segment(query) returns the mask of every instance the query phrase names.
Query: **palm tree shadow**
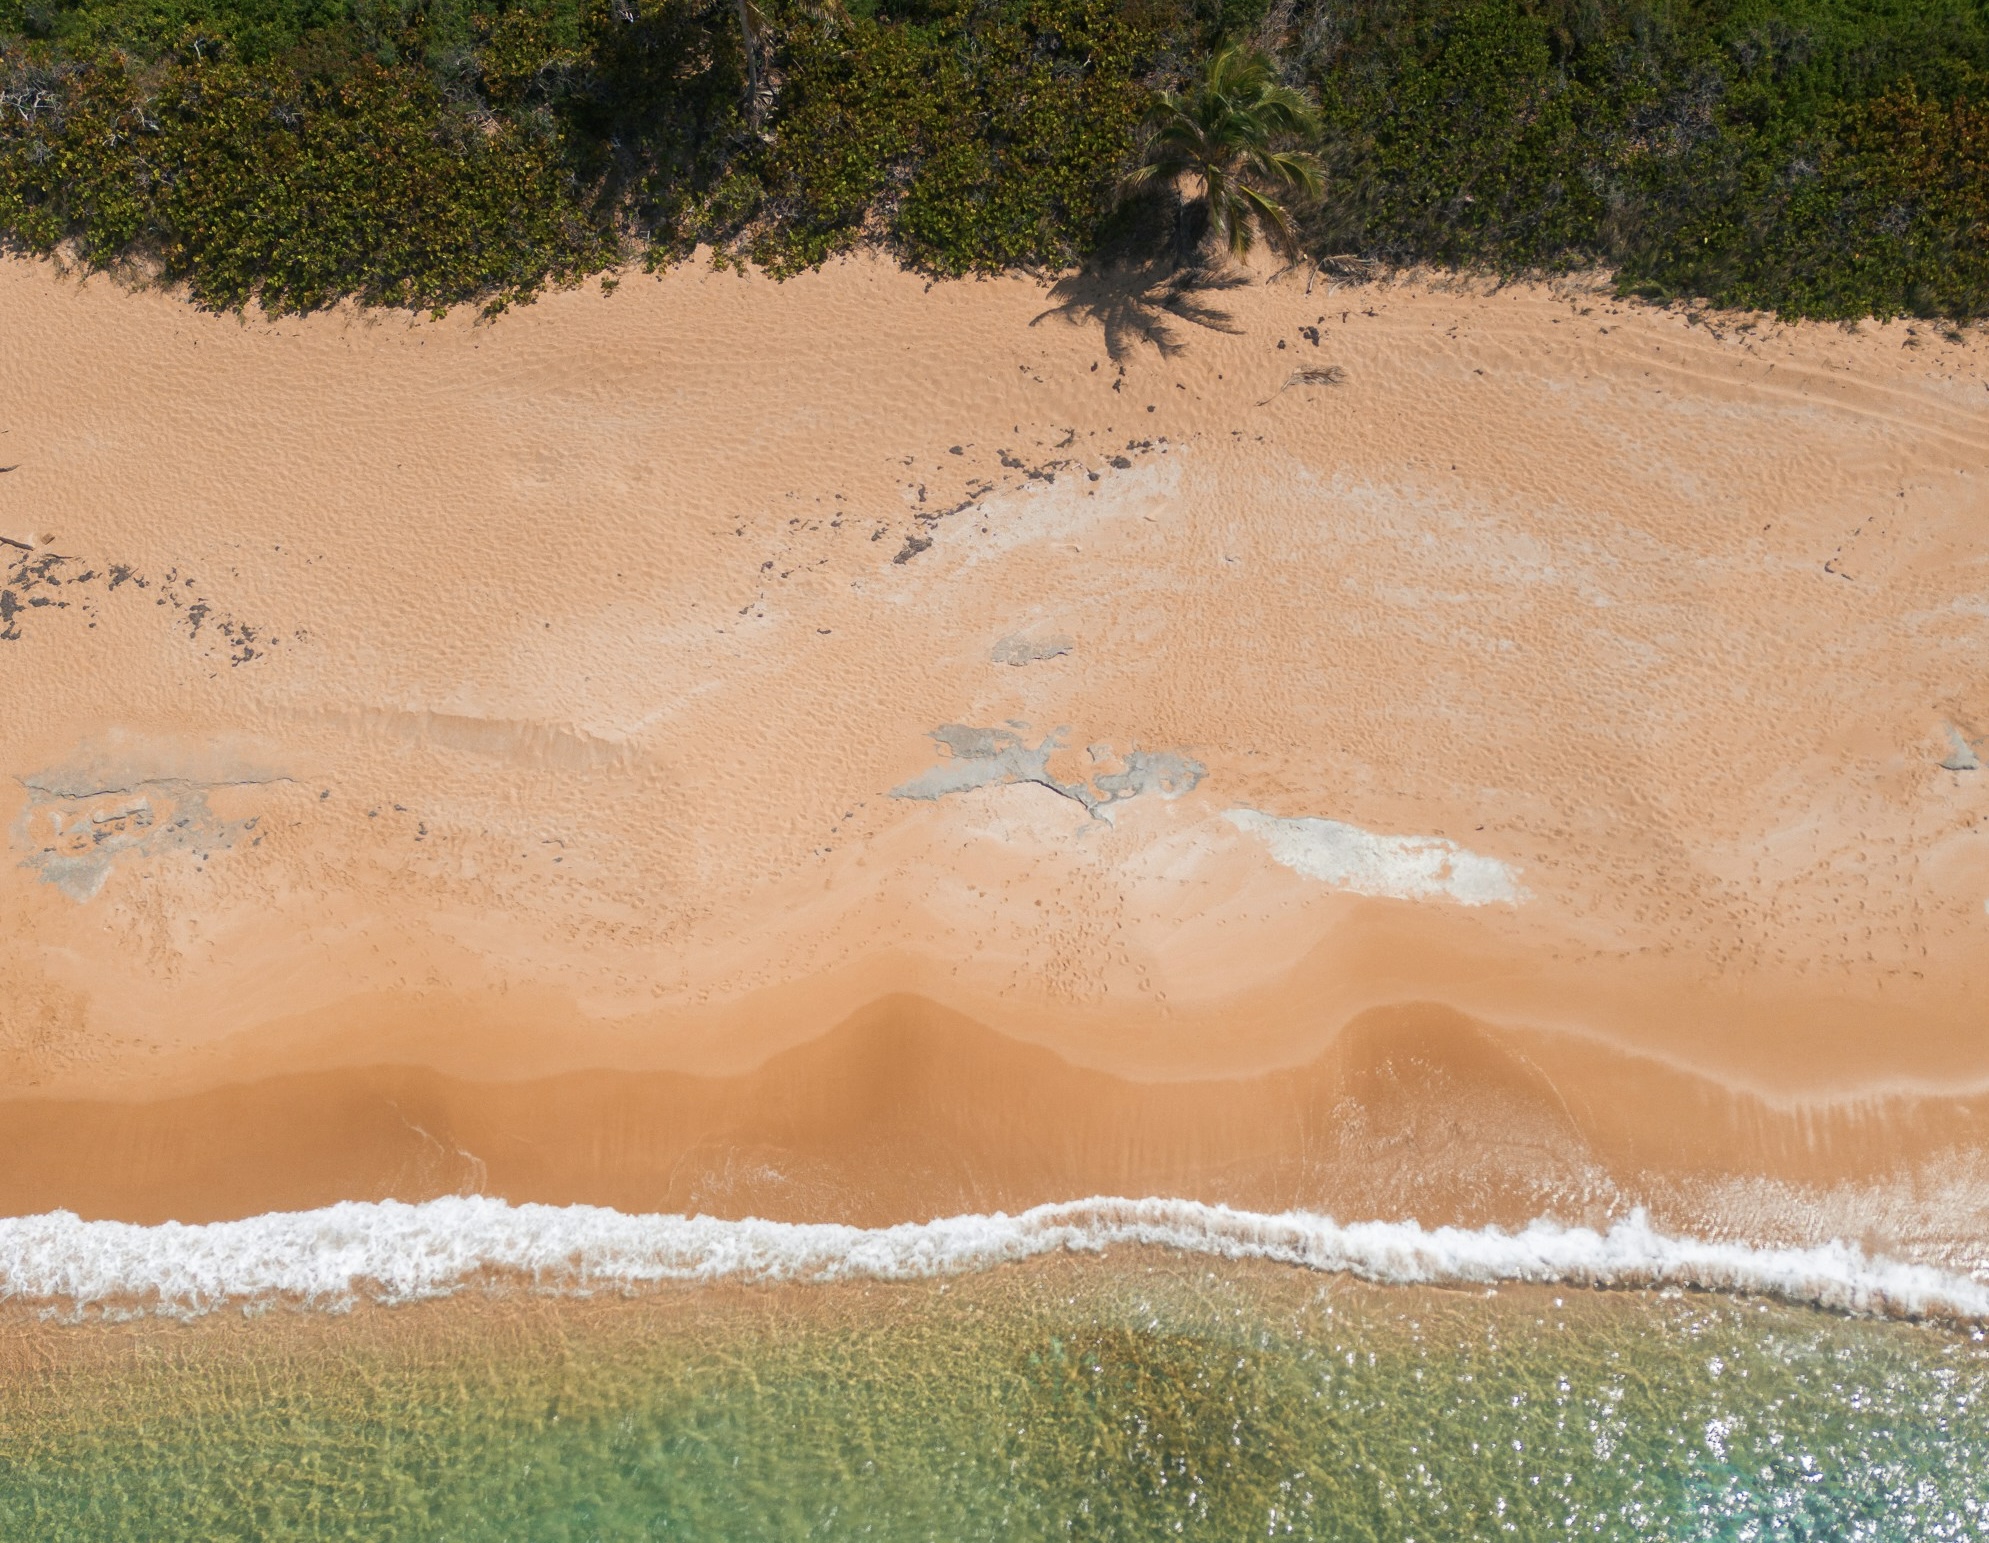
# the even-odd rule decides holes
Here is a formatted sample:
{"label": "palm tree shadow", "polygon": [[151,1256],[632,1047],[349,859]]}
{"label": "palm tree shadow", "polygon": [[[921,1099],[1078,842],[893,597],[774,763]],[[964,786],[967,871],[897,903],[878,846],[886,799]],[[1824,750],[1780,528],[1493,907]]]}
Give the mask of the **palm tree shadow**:
{"label": "palm tree shadow", "polygon": [[1213,331],[1240,334],[1229,313],[1211,304],[1207,296],[1248,285],[1248,277],[1240,273],[1152,260],[1082,270],[1058,281],[1051,289],[1052,306],[1031,320],[1032,326],[1054,317],[1074,326],[1101,326],[1108,355],[1114,363],[1121,362],[1142,345],[1154,347],[1164,359],[1177,357],[1188,348],[1176,323],[1184,322]]}

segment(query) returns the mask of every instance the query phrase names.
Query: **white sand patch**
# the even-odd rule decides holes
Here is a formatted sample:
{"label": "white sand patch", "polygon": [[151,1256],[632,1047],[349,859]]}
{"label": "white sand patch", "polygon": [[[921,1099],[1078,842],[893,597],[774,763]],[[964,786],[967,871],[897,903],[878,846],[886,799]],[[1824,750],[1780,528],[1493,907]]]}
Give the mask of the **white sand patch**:
{"label": "white sand patch", "polygon": [[1228,821],[1263,840],[1276,861],[1302,875],[1361,895],[1409,899],[1447,898],[1466,905],[1513,904],[1530,897],[1517,881],[1517,871],[1500,860],[1469,851],[1442,837],[1378,835],[1343,822],[1313,817],[1283,818],[1245,807],[1226,811]]}

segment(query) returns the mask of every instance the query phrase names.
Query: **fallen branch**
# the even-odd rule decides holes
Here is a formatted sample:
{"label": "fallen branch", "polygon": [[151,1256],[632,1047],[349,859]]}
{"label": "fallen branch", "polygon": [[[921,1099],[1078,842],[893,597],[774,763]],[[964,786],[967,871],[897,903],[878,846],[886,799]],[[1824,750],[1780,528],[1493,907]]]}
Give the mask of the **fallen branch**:
{"label": "fallen branch", "polygon": [[1309,367],[1295,371],[1272,397],[1264,399],[1258,405],[1266,405],[1283,391],[1295,385],[1320,385],[1335,386],[1345,383],[1346,373],[1343,367],[1335,365],[1320,367]]}

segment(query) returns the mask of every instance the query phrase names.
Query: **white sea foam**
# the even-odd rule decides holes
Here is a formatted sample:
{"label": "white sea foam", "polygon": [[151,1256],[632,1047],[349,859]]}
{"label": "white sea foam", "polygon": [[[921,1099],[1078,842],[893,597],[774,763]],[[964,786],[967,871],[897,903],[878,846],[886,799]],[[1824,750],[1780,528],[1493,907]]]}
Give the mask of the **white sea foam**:
{"label": "white sea foam", "polygon": [[1304,876],[1362,895],[1407,899],[1448,898],[1464,904],[1516,903],[1528,897],[1513,868],[1498,859],[1472,852],[1442,837],[1379,835],[1339,821],[1313,817],[1285,818],[1246,808],[1225,811],[1228,821],[1263,840],[1276,861]]}
{"label": "white sea foam", "polygon": [[1849,1244],[1781,1250],[1660,1234],[1639,1213],[1602,1232],[1538,1221],[1519,1231],[1424,1228],[1413,1222],[1341,1223],[1310,1213],[1258,1214],[1182,1200],[1096,1199],[1042,1206],[1016,1215],[965,1216],[879,1229],[661,1215],[631,1215],[591,1206],[553,1207],[458,1196],[419,1204],[349,1202],[318,1210],[202,1225],[87,1222],[68,1212],[0,1220],[0,1297],[71,1308],[132,1307],[185,1316],[232,1304],[281,1301],[325,1308],[436,1298],[493,1276],[569,1295],[663,1282],[909,1280],[961,1273],[1050,1253],[1144,1243],[1229,1259],[1264,1259],[1388,1283],[1443,1284],[1516,1282],[1689,1287],[1757,1293],[1846,1312],[1975,1320],[1989,1318],[1989,1284],[1919,1265],[1870,1257]]}

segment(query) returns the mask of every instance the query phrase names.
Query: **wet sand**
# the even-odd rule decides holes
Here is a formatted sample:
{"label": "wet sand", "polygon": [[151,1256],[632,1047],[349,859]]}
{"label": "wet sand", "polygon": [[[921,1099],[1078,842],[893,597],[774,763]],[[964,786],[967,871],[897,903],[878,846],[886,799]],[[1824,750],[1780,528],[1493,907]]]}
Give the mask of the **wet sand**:
{"label": "wet sand", "polygon": [[1988,352],[1929,328],[1698,324],[1581,289],[1259,283],[1209,297],[1230,319],[1210,329],[1109,290],[1011,280],[935,285],[866,260],[780,284],[693,269],[560,295],[487,323],[347,315],[246,323],[14,260],[0,270],[0,560],[8,563],[1,647],[0,1210],[197,1221],[352,1198],[453,1193],[872,1223],[1119,1191],[1440,1221],[1596,1220],[1641,1203],[1674,1224],[1776,1240],[1842,1235],[1968,1264],[1989,1232],[1989,773]]}
{"label": "wet sand", "polygon": [[879,1226],[1096,1195],[1167,1195],[1271,1213],[1288,1209],[1467,1226],[1520,1226],[1542,1214],[1599,1228],[1641,1206],[1663,1231],[1736,1235],[1765,1245],[1845,1233],[1879,1253],[1907,1252],[1966,1269],[1982,1239],[1976,1143],[1989,1098],[1897,1098],[1787,1108],[1611,1053],[1585,1055],[1552,1037],[1498,1032],[1438,1006],[1377,1009],[1353,1019],[1312,1064],[1259,1076],[1150,1083],[1074,1066],[1050,1051],[1005,1038],[916,998],[896,998],[740,1077],[600,1070],[507,1082],[471,1081],[421,1067],[385,1066],[287,1074],[149,1102],[34,1099],[9,1104],[0,1133],[4,1202],[14,1215],[70,1208],[91,1219],[203,1222],[361,1200],[485,1192],[517,1202],[608,1204],[622,1210]]}

